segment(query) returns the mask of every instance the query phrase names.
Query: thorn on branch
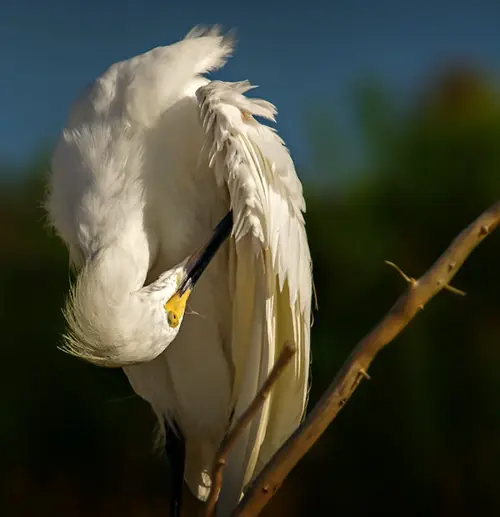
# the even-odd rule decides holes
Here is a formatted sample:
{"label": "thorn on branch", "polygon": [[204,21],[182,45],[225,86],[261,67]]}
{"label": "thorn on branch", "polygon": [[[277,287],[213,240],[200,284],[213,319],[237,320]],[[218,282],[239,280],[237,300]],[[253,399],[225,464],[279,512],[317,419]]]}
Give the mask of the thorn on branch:
{"label": "thorn on branch", "polygon": [[403,277],[406,282],[413,286],[416,284],[416,280],[414,278],[410,277],[403,272],[395,263],[385,260],[384,262],[388,265],[392,267]]}
{"label": "thorn on branch", "polygon": [[364,368],[360,368],[359,373],[368,380],[371,380],[371,376],[368,374]]}
{"label": "thorn on branch", "polygon": [[489,226],[485,225],[483,225],[480,227],[479,236],[481,236],[482,237],[487,235],[490,233],[490,229]]}
{"label": "thorn on branch", "polygon": [[452,293],[455,294],[462,296],[466,296],[466,293],[463,291],[450,285],[451,284],[446,283],[441,280],[437,280],[436,282],[437,286],[443,289],[447,290]]}
{"label": "thorn on branch", "polygon": [[438,285],[443,287],[443,289],[445,289],[454,294],[456,294],[462,296],[466,296],[466,292],[452,286],[448,284],[443,284],[442,282],[438,281]]}

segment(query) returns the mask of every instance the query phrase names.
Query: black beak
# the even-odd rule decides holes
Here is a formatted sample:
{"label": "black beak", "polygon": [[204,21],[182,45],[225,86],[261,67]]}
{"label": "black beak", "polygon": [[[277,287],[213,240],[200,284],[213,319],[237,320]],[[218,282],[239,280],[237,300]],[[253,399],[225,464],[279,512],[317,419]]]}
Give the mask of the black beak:
{"label": "black beak", "polygon": [[204,271],[219,249],[231,233],[233,225],[233,214],[231,209],[226,215],[218,224],[214,230],[211,238],[207,245],[190,257],[186,265],[186,275],[179,287],[177,293],[180,297],[187,291],[192,289]]}

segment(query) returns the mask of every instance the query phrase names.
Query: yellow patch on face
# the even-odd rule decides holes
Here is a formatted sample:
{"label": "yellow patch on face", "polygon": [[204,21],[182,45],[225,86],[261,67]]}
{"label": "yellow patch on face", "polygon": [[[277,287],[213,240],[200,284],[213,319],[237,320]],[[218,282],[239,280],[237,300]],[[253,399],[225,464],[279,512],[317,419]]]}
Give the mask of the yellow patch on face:
{"label": "yellow patch on face", "polygon": [[181,319],[185,311],[187,301],[192,290],[187,289],[184,294],[180,295],[176,293],[164,304],[164,308],[167,313],[167,320],[170,327],[174,328],[178,326]]}

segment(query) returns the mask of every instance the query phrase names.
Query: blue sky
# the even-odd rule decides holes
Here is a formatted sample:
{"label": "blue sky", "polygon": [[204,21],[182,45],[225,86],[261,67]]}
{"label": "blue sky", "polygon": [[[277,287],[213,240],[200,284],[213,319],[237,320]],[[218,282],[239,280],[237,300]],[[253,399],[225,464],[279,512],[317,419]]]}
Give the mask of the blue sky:
{"label": "blue sky", "polygon": [[330,1],[256,0],[244,2],[223,0],[172,2],[165,0],[127,1],[11,0],[2,4],[0,19],[0,94],[2,113],[0,120],[0,161],[19,164],[27,161],[41,145],[53,142],[64,122],[69,105],[84,85],[102,72],[112,63],[157,46],[171,43],[183,36],[194,25],[220,23],[225,28],[236,28],[239,42],[236,53],[218,77],[229,80],[247,79],[260,86],[258,94],[275,103],[279,110],[278,128],[296,157],[305,156],[304,112],[311,103],[322,103],[339,111],[341,119],[349,122],[348,98],[352,82],[366,74],[376,75],[392,87],[409,92],[417,88],[436,64],[454,58],[466,58],[493,72],[500,72],[500,1],[418,1],[372,0]]}

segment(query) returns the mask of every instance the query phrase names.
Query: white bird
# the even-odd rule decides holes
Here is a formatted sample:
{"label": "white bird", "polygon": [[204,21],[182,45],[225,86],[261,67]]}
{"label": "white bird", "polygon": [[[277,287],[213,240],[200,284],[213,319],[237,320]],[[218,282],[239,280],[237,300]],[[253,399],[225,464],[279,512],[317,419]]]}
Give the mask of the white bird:
{"label": "white bird", "polygon": [[[272,394],[230,453],[216,515],[226,517],[236,506],[245,487],[299,425],[305,411],[309,377],[312,268],[303,215],[305,208],[301,184],[286,146],[273,129],[256,121],[255,116],[274,121],[275,107],[268,102],[243,95],[253,87],[247,81],[232,83],[209,80],[202,75],[223,66],[233,50],[233,38],[221,35],[218,29],[194,29],[181,41],[117,63],[87,87],[72,107],[53,155],[47,208],[52,224],[69,249],[70,261],[79,272],[64,311],[68,324],[65,349],[99,366],[122,367],[136,393],[148,402],[156,413],[176,477],[174,511],[178,515],[183,478],[196,498],[205,501],[211,485],[210,475],[217,449],[228,429],[248,406],[271,369],[285,341],[293,340],[298,351],[273,389]],[[208,246],[192,254],[210,239],[214,227],[222,220]]]}

